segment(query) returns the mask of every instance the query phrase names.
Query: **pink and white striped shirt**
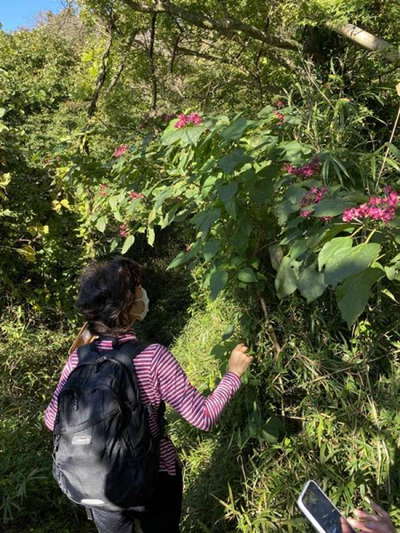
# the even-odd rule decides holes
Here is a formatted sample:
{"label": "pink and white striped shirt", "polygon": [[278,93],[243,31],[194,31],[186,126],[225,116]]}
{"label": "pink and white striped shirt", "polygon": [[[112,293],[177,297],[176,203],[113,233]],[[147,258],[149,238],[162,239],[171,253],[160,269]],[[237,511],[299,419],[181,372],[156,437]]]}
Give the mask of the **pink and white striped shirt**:
{"label": "pink and white striped shirt", "polygon": [[[236,374],[229,372],[225,374],[216,388],[208,397],[202,396],[190,383],[182,368],[172,354],[163,346],[159,344],[153,344],[148,346],[140,353],[133,360],[142,402],[152,407],[152,415],[150,419],[150,429],[155,436],[159,432],[157,417],[157,411],[162,400],[168,403],[184,418],[191,424],[200,429],[207,431],[213,427],[225,406],[239,389],[241,383],[240,379]],[[58,397],[71,372],[78,364],[78,355],[76,349],[70,355],[62,371],[61,376],[50,403],[45,411],[44,422],[48,429],[53,431],[57,409]],[[164,471],[171,475],[176,475],[177,453],[175,448],[168,436],[164,436],[161,441],[160,456],[160,471]],[[97,345],[102,350],[112,349],[112,340],[101,340]],[[119,343],[137,339],[133,333],[118,337]]]}

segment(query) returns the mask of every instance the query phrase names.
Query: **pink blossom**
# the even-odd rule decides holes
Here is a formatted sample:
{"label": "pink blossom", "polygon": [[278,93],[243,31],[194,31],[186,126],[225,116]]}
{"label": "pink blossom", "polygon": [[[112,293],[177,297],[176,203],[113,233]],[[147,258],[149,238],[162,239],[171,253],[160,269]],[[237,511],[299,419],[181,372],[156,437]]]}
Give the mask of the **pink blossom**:
{"label": "pink blossom", "polygon": [[123,144],[116,148],[113,154],[113,156],[117,158],[118,157],[122,156],[128,149],[128,145],[124,144]]}
{"label": "pink blossom", "polygon": [[290,174],[298,176],[307,177],[311,177],[320,170],[320,161],[318,157],[316,157],[309,162],[309,163],[304,165],[300,167],[296,167],[287,163],[283,166],[283,170]]}
{"label": "pink blossom", "polygon": [[138,193],[134,191],[130,191],[132,192],[129,192],[129,195],[132,200],[137,199],[142,199],[146,197],[141,193]]}
{"label": "pink blossom", "polygon": [[286,106],[285,102],[281,100],[277,100],[273,105],[277,108],[280,109]]}
{"label": "pink blossom", "polygon": [[304,209],[300,211],[300,217],[307,218],[311,216],[312,212],[311,210],[304,210]]}
{"label": "pink blossom", "polygon": [[175,124],[175,128],[181,128],[185,127],[190,124],[194,124],[197,125],[202,123],[203,121],[202,117],[197,113],[191,113],[187,115],[186,115],[182,113],[178,115],[178,120]]}
{"label": "pink blossom", "polygon": [[125,224],[121,224],[119,227],[119,235],[122,237],[126,238],[129,234],[129,229],[127,225]]}
{"label": "pink blossom", "polygon": [[277,111],[275,111],[274,114],[275,116],[278,120],[278,125],[282,125],[285,121],[285,117],[281,112]]}
{"label": "pink blossom", "polygon": [[369,198],[368,202],[362,204],[357,207],[350,208],[345,210],[342,215],[342,220],[345,222],[350,222],[354,220],[360,221],[363,219],[369,219],[378,221],[387,222],[394,219],[396,215],[396,209],[400,201],[400,195],[390,187],[385,187],[385,196],[381,197],[374,196]]}
{"label": "pink blossom", "polygon": [[314,204],[319,203],[325,196],[328,191],[328,187],[317,188],[319,187],[312,187],[303,197],[301,200],[300,205],[301,207],[305,207]]}
{"label": "pink blossom", "polygon": [[99,195],[104,197],[107,196],[108,192],[108,188],[107,184],[100,184],[99,189]]}

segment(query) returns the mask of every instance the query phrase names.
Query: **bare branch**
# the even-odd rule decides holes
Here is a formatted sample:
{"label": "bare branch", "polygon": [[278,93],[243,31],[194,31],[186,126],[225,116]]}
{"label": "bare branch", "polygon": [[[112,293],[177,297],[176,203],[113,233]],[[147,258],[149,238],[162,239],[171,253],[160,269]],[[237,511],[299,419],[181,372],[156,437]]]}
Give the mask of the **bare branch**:
{"label": "bare branch", "polygon": [[216,19],[198,11],[186,9],[173,3],[168,0],[158,0],[151,6],[132,0],[121,0],[132,9],[144,13],[166,13],[172,16],[181,18],[190,24],[201,28],[218,32],[219,34],[231,37],[238,32],[242,32],[247,36],[277,48],[295,51],[299,50],[299,45],[296,41],[280,39],[273,37],[256,27],[231,17],[227,17]]}
{"label": "bare branch", "polygon": [[346,24],[342,26],[339,26],[329,23],[325,25],[330,29],[349,39],[363,47],[371,51],[380,52],[383,58],[391,62],[400,63],[400,51],[397,47],[386,41],[352,24]]}

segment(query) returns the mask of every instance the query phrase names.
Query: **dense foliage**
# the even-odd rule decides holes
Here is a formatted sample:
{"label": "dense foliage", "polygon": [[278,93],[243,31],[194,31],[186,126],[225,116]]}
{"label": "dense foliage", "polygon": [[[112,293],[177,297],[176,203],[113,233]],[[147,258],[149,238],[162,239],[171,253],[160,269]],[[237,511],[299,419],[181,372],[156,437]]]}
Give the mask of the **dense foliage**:
{"label": "dense foliage", "polygon": [[[197,386],[207,393],[224,371],[227,352],[236,341],[246,341],[257,356],[251,375],[216,430],[205,437],[170,413],[170,431],[187,466],[183,531],[305,531],[294,502],[306,478],[316,477],[346,513],[367,494],[384,502],[400,526],[397,465],[398,321],[400,255],[397,250],[400,238],[400,149],[396,127],[398,63],[388,62],[385,53],[371,53],[346,40],[336,29],[350,22],[397,46],[399,7],[396,2],[352,0],[298,2],[220,1],[81,0],[58,15],[43,15],[34,29],[0,34],[0,283],[2,298],[0,369],[2,416],[0,423],[0,507],[7,532],[68,530],[62,513],[74,513],[74,530],[89,531],[91,526],[61,498],[55,499],[49,460],[50,441],[41,425],[41,412],[49,398],[78,320],[73,304],[77,275],[87,260],[121,252],[146,263],[152,312],[139,333],[170,345]],[[44,512],[47,522],[37,524]]]}

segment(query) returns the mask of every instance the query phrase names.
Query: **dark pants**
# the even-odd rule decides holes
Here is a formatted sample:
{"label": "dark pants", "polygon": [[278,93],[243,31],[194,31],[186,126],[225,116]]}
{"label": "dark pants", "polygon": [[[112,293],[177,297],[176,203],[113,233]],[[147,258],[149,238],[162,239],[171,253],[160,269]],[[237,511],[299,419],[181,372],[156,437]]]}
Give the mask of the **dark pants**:
{"label": "dark pants", "polygon": [[143,533],[179,533],[179,524],[181,512],[182,496],[182,474],[179,469],[176,476],[171,476],[164,472],[160,473],[158,482],[154,496],[151,503],[146,507],[146,511],[141,513],[134,513],[130,511],[115,512],[107,511],[96,508],[92,508],[94,520],[99,533],[135,533],[134,525],[135,519],[139,522]]}

